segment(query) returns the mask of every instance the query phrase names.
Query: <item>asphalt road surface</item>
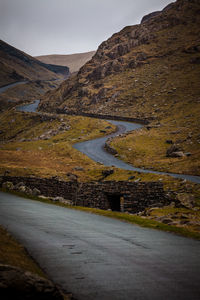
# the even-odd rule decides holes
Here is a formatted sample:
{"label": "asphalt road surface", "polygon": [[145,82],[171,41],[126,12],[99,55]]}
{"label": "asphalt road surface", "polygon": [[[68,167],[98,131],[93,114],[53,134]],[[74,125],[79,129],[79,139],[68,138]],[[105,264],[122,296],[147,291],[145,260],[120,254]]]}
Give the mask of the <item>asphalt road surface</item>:
{"label": "asphalt road surface", "polygon": [[10,231],[27,249],[49,275],[51,279],[69,292],[73,293],[74,297],[80,300],[164,300],[200,300],[200,242],[195,240],[155,230],[144,228],[116,220],[96,215],[30,200],[0,192],[0,223]]}
{"label": "asphalt road surface", "polygon": [[145,173],[151,173],[163,175],[168,175],[177,178],[188,180],[200,184],[200,176],[187,175],[183,174],[178,174],[162,172],[144,169],[138,168],[131,165],[119,159],[107,152],[104,148],[105,143],[108,138],[124,133],[139,129],[142,125],[135,123],[120,121],[106,120],[117,126],[118,129],[117,132],[104,137],[78,143],[76,143],[73,147],[86,155],[95,161],[103,164],[106,166],[112,166],[123,169],[128,170]]}
{"label": "asphalt road surface", "polygon": [[5,85],[7,86],[0,87],[0,94],[1,94],[7,90],[8,89],[12,87],[14,87],[18,85],[25,84],[28,82],[26,81],[22,81],[20,82],[16,82],[11,84]]}
{"label": "asphalt road surface", "polygon": [[[151,173],[164,175],[168,175],[173,177],[191,181],[200,184],[200,176],[187,175],[183,174],[178,174],[162,172],[144,169],[135,167],[119,159],[107,152],[104,148],[105,143],[108,138],[112,137],[128,132],[139,129],[143,126],[140,124],[120,121],[106,120],[118,127],[116,132],[101,138],[99,138],[75,144],[73,147],[86,155],[95,161],[105,165],[106,166],[112,166],[123,169],[128,170],[145,173]],[[39,104],[40,100],[35,100],[33,103],[25,105],[18,106],[16,110],[27,112],[36,112]]]}

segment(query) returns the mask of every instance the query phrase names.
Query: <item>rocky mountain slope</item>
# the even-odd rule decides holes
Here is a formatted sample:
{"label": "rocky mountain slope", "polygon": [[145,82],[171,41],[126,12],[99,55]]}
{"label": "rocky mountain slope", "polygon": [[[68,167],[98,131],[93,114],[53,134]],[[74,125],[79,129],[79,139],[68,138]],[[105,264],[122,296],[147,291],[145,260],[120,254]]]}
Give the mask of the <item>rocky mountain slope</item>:
{"label": "rocky mountain slope", "polygon": [[69,67],[71,73],[78,72],[81,67],[88,61],[92,58],[95,53],[95,51],[89,51],[91,52],[80,53],[65,55],[51,55],[37,56],[36,58],[41,61],[48,64],[60,65]]}
{"label": "rocky mountain slope", "polygon": [[59,107],[67,111],[72,110],[78,113],[82,111],[95,113],[134,116],[142,118],[145,116],[161,117],[162,115],[171,114],[168,106],[192,103],[198,102],[199,88],[198,80],[199,76],[200,44],[200,13],[200,2],[197,0],[179,0],[169,5],[161,12],[148,18],[139,25],[125,27],[124,29],[107,40],[100,45],[94,57],[81,68],[77,75],[64,82],[58,90],[47,94],[43,99],[40,107],[42,110],[51,111]]}
{"label": "rocky mountain slope", "polygon": [[69,68],[67,67],[43,63],[2,41],[0,41],[0,87],[16,82],[21,81],[25,81],[24,85],[17,86],[7,91],[0,95],[0,109],[9,107],[13,102],[20,100],[26,100],[32,97],[36,97],[40,96],[45,92],[50,89],[55,88],[58,84],[59,80],[62,80],[69,76]]}
{"label": "rocky mountain slope", "polygon": [[[72,112],[79,114],[85,112],[105,115],[124,116],[151,120],[151,125],[138,131],[112,141],[111,146],[115,148],[120,158],[138,167],[178,173],[200,175],[199,159],[200,155],[199,117],[200,113],[200,87],[199,83],[200,73],[200,0],[179,0],[169,5],[161,12],[157,12],[144,17],[140,25],[126,27],[101,44],[93,58],[82,67],[77,75],[62,83],[58,89],[48,93],[42,98],[40,109],[44,111],[55,111]],[[175,148],[179,156],[173,154],[169,156],[168,152]]]}

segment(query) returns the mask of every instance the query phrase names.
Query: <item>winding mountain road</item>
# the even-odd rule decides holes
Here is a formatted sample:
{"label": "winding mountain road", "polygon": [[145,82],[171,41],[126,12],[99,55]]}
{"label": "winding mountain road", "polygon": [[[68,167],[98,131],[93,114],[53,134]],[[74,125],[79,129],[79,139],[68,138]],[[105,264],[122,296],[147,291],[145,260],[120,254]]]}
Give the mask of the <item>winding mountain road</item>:
{"label": "winding mountain road", "polygon": [[[109,122],[117,126],[116,132],[111,134],[104,137],[91,140],[74,144],[73,147],[86,155],[95,161],[103,164],[106,166],[112,166],[123,169],[128,170],[135,171],[143,173],[150,173],[164,175],[168,175],[173,177],[188,180],[200,184],[200,176],[196,176],[183,174],[179,174],[162,172],[139,168],[133,166],[123,161],[108,153],[104,148],[105,143],[108,138],[112,137],[131,131],[136,130],[142,127],[142,124],[132,123],[123,121],[119,121],[107,120]],[[35,100],[33,103],[25,105],[17,106],[17,110],[21,111],[30,112],[36,112],[39,104],[40,100]]]}
{"label": "winding mountain road", "polygon": [[0,223],[10,231],[28,250],[32,256],[36,259],[53,281],[68,291],[73,293],[74,297],[80,300],[176,300],[199,300],[200,294],[199,280],[200,276],[200,242],[198,241],[155,230],[145,228],[101,216],[25,199],[0,192]]}
{"label": "winding mountain road", "polygon": [[120,121],[106,120],[109,122],[117,126],[117,131],[105,137],[95,139],[75,144],[73,147],[86,155],[95,161],[103,164],[106,166],[112,166],[123,169],[128,170],[135,171],[143,173],[150,173],[164,175],[168,175],[177,178],[185,179],[200,184],[200,176],[197,176],[181,174],[169,173],[156,171],[145,169],[138,168],[131,165],[123,161],[108,153],[104,148],[105,143],[108,138],[116,136],[120,134],[139,129],[142,125],[134,123]]}
{"label": "winding mountain road", "polygon": [[6,85],[2,87],[0,87],[0,94],[4,93],[5,91],[9,89],[18,85],[25,84],[28,82],[26,81],[20,81],[22,82],[17,82]]}

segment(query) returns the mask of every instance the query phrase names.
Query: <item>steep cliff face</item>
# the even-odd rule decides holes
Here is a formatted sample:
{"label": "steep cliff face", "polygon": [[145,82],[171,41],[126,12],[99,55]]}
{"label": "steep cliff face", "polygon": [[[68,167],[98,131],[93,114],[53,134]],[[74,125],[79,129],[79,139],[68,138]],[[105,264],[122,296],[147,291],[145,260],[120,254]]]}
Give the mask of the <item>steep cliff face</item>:
{"label": "steep cliff face", "polygon": [[46,111],[54,111],[58,108],[65,111],[86,112],[104,114],[122,115],[136,117],[149,117],[160,118],[164,115],[171,113],[169,108],[173,106],[178,109],[179,105],[188,105],[197,101],[200,92],[198,80],[200,73],[199,67],[200,55],[200,2],[197,0],[177,0],[176,2],[169,5],[162,11],[146,16],[140,25],[130,26],[126,27],[101,44],[92,59],[81,68],[77,75],[64,82],[56,91],[50,92],[45,95],[41,102],[40,109]]}

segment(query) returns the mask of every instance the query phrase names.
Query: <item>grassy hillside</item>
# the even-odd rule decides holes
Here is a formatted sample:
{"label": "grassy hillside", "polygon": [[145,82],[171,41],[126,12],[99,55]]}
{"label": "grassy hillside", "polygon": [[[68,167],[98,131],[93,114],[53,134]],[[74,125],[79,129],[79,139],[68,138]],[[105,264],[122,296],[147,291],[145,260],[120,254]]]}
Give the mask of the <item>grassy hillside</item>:
{"label": "grassy hillside", "polygon": [[47,80],[56,79],[62,77],[51,70],[50,70],[48,65],[43,64],[39,61],[25,53],[17,49],[2,41],[0,41],[0,55],[1,59],[0,78],[0,86],[1,86],[17,81],[21,79],[28,80]]}
{"label": "grassy hillside", "polygon": [[[107,167],[93,161],[72,147],[74,143],[94,138],[103,135],[105,131],[109,133],[115,129],[114,126],[105,121],[92,118],[73,116],[46,114],[40,114],[18,112],[13,109],[0,114],[1,129],[0,138],[0,175],[7,174],[11,176],[32,176],[48,178],[54,176],[63,180],[69,181],[76,175],[78,182],[96,180],[113,180],[118,181],[122,180],[139,181],[162,181],[164,185],[164,189],[171,195],[172,202],[172,206],[167,208],[160,208],[156,210],[148,209],[143,213],[142,218],[156,220],[164,223],[166,219],[171,220],[174,226],[185,228],[192,232],[199,232],[200,225],[199,220],[200,192],[200,185],[163,175],[147,174]],[[185,209],[173,208],[173,199],[177,198],[184,203]],[[105,170],[113,170],[112,174],[105,178]]]}
{"label": "grassy hillside", "polygon": [[[88,118],[71,117],[54,115],[39,115],[36,113],[25,113],[17,112],[13,109],[0,115],[1,130],[0,139],[0,158],[1,156],[0,169],[1,173],[7,170],[13,175],[36,175],[42,177],[58,176],[67,180],[67,173],[71,172],[79,176],[81,180],[91,179],[90,173],[94,170],[99,167],[99,164],[95,163],[84,155],[72,148],[72,144],[100,136],[104,134],[101,130],[109,133],[115,128],[105,121]],[[84,170],[78,170],[80,165]]]}
{"label": "grassy hillside", "polygon": [[37,56],[36,58],[41,61],[48,64],[53,64],[58,65],[67,66],[71,69],[70,70],[71,73],[78,72],[81,67],[88,61],[90,60],[95,53],[95,51],[89,51],[91,52],[80,53],[65,55],[55,55],[57,54],[51,55]]}
{"label": "grassy hillside", "polygon": [[17,86],[6,91],[0,94],[0,110],[3,110],[14,105],[19,101],[25,101],[35,99],[35,97],[39,97],[47,91],[58,86],[61,81],[69,74],[69,70],[67,67],[59,66],[48,65],[41,62],[21,51],[2,41],[0,41],[0,87],[16,82],[21,81],[25,81],[24,85]]}
{"label": "grassy hillside", "polygon": [[[148,18],[142,24],[126,27],[101,44],[91,61],[87,63],[82,67],[77,75],[64,82],[58,89],[45,95],[41,101],[40,109],[46,111],[54,111],[59,107],[65,111],[73,111],[78,113],[85,112],[153,119],[149,128],[130,134],[126,137],[114,140],[113,145],[123,159],[131,162],[135,165],[159,170],[200,175],[199,163],[200,153],[199,147],[200,139],[199,135],[200,93],[199,79],[200,75],[200,2],[196,0],[179,0],[170,5],[160,13]],[[189,152],[192,155],[168,159],[165,151],[171,146],[165,142],[169,139],[178,150],[185,153]]]}

